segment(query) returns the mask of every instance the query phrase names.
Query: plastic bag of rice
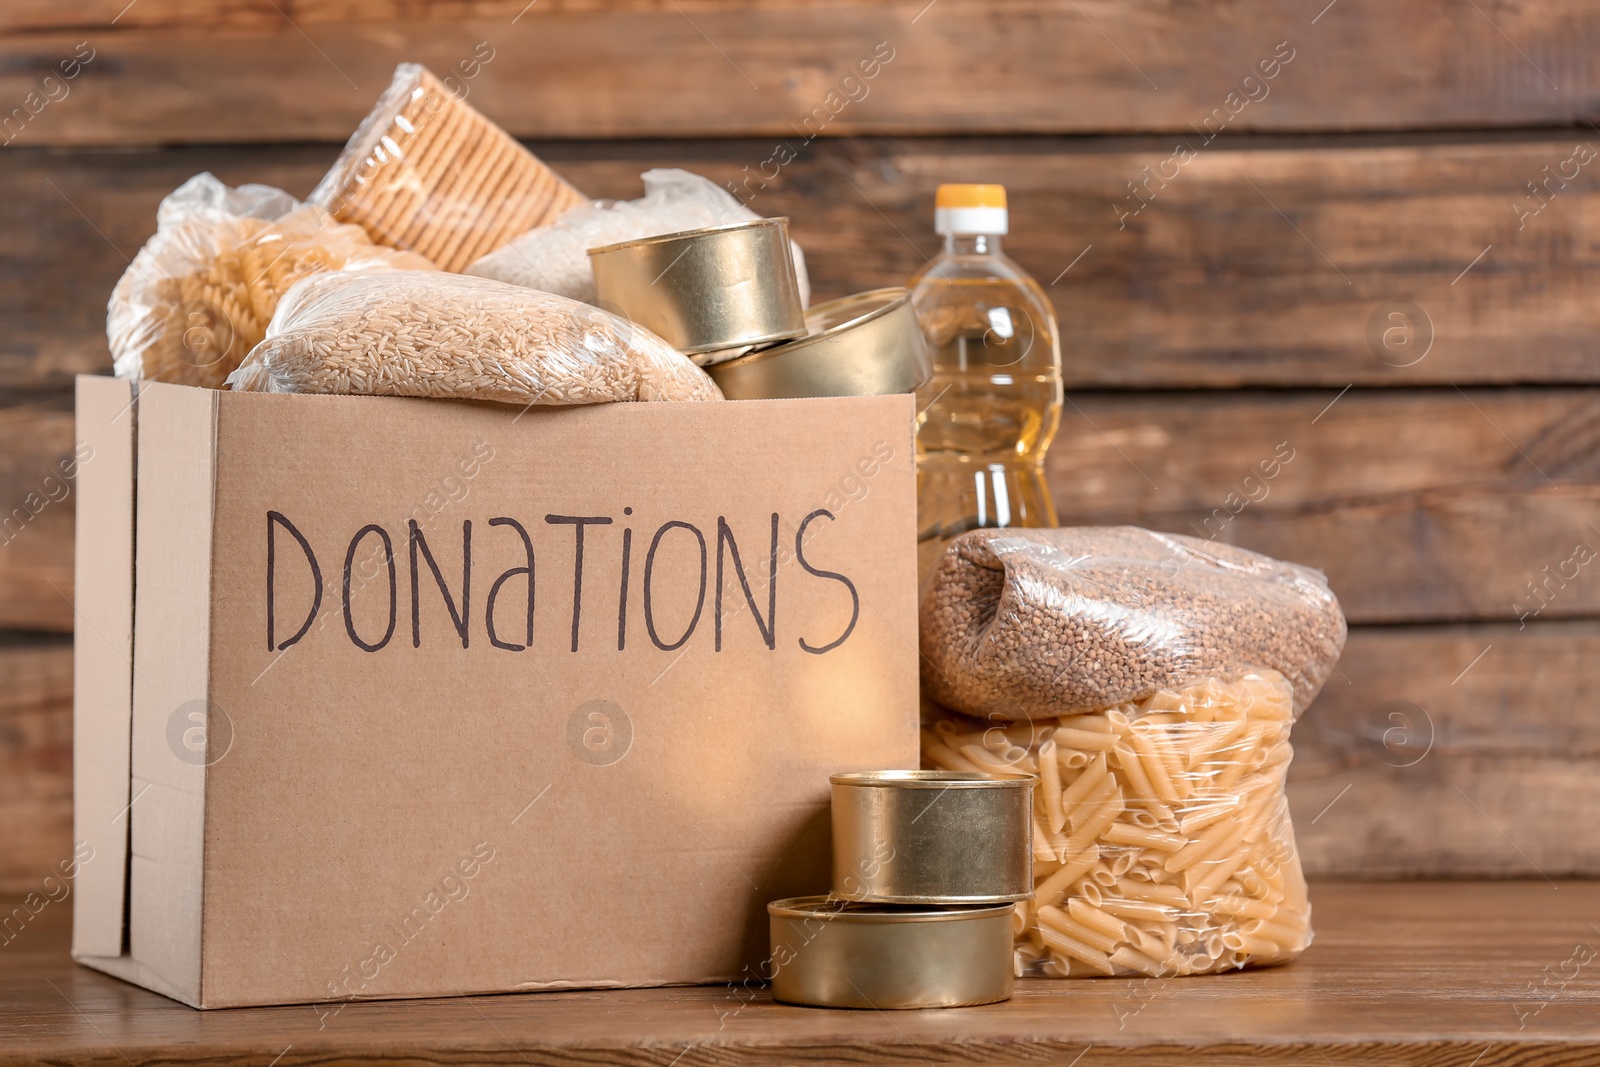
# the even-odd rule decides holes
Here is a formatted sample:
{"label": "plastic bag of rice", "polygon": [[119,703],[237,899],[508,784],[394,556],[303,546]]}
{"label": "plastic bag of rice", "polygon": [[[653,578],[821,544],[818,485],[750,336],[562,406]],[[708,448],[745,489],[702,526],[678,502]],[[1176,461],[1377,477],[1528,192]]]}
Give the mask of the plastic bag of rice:
{"label": "plastic bag of rice", "polygon": [[1346,620],[1320,572],[1233,546],[1126,526],[972,531],[949,543],[922,598],[919,617],[923,694],[941,704],[969,714],[1009,720],[1045,719],[1143,700],[1164,689],[1247,670],[1273,670],[1289,679],[1297,711],[1305,709],[1332,671],[1346,639]]}
{"label": "plastic bag of rice", "polygon": [[704,372],[654,334],[598,308],[557,296],[482,278],[433,271],[360,271],[310,277],[287,293],[261,342],[228,381],[236,389],[253,391],[418,396],[558,406],[623,401],[720,400],[720,391]]}
{"label": "plastic bag of rice", "polygon": [[[709,179],[680,169],[653,169],[641,175],[646,195],[633,201],[598,201],[572,208],[554,222],[531,229],[467,267],[465,273],[521,285],[591,303],[597,303],[596,288],[587,250],[615,243],[712,226],[755,220],[761,217]],[[790,246],[803,307],[809,302],[809,282],[802,250],[792,240]]]}
{"label": "plastic bag of rice", "polygon": [[192,178],[164,199],[158,211],[158,228],[118,282],[108,304],[107,333],[117,375],[131,380],[155,380],[217,388],[262,338],[282,296],[295,282],[313,273],[377,267],[430,270],[434,264],[421,256],[375,245],[358,226],[340,224],[318,208],[301,204],[280,190],[255,183],[231,189],[207,172]]}

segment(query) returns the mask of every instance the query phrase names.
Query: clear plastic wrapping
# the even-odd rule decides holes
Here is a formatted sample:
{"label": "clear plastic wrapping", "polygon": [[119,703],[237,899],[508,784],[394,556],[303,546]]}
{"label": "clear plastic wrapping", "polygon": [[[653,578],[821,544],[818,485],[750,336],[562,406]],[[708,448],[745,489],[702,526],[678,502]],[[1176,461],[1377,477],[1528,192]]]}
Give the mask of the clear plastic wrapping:
{"label": "clear plastic wrapping", "polygon": [[1310,908],[1283,787],[1292,753],[1288,739],[1295,712],[1291,685],[1277,672],[1261,671],[1226,679],[1209,679],[1095,712],[1022,723],[984,722],[931,706],[924,713],[923,759],[926,766],[953,770],[1035,774],[1033,833],[1035,896],[1015,906],[1016,964],[1018,976],[1083,977],[1123,975],[1178,976],[1287,962],[1311,943]]}
{"label": "clear plastic wrapping", "polygon": [[392,82],[308,200],[343,221],[359,224],[378,244],[415,251],[432,259],[442,270],[457,271],[531,227],[543,225],[585,201],[584,196],[498,126],[483,116],[421,65],[409,63],[398,66]]}
{"label": "clear plastic wrapping", "polygon": [[[570,210],[553,223],[532,229],[466,267],[466,273],[533,288],[589,303],[597,303],[596,287],[587,252],[589,248],[693,229],[754,220],[760,217],[709,179],[680,169],[653,169],[641,175],[646,195],[633,201],[596,201]],[[803,307],[809,302],[809,282],[800,246],[790,241]]]}
{"label": "clear plastic wrapping", "polygon": [[287,293],[261,342],[229,380],[233,388],[252,391],[417,396],[484,400],[525,405],[573,405],[619,401],[714,400],[722,398],[709,376],[655,335],[591,305],[486,279],[440,272],[374,271],[323,275],[306,279]]}
{"label": "clear plastic wrapping", "polygon": [[108,304],[107,333],[117,375],[134,380],[157,380],[217,388],[263,336],[281,297],[297,281],[313,273],[367,267],[431,269],[433,265],[423,257],[374,245],[358,227],[338,224],[320,209],[300,204],[282,190],[254,184],[231,189],[207,172],[191,178],[161,202],[156,233],[142,248],[116,286]]}
{"label": "clear plastic wrapping", "polygon": [[920,616],[923,691],[931,700],[969,714],[1006,720],[1043,719],[1145,699],[1163,689],[1251,669],[1275,670],[1289,679],[1297,710],[1303,710],[1324,684],[1342,649],[1347,629],[1337,601],[1319,572],[1228,545],[1130,527],[977,530],[960,536],[946,548],[923,595]]}

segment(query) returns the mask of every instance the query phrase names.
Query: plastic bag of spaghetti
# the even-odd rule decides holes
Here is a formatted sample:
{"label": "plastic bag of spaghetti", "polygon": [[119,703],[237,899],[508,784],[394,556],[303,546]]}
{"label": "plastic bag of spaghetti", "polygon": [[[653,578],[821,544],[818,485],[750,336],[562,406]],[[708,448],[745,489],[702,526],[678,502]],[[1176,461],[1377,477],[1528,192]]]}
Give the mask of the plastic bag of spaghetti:
{"label": "plastic bag of spaghetti", "polygon": [[1002,725],[931,707],[924,714],[923,762],[933,768],[1036,773],[1032,843],[1035,889],[1033,899],[1018,904],[1014,923],[1018,976],[1190,975],[1286,962],[1305,950],[1312,938],[1306,889],[1284,792],[1294,711],[1290,684],[1278,673],[1261,670],[1222,680],[1205,680],[1091,713]]}
{"label": "plastic bag of spaghetti", "polygon": [[1229,545],[1125,526],[971,531],[952,541],[936,566],[922,600],[919,620],[924,692],[938,703],[970,714],[1003,719],[1047,718],[1142,700],[1162,690],[1208,678],[1227,676],[1244,667],[1275,670],[1290,680],[1297,709],[1303,710],[1324,684],[1343,647],[1347,629],[1337,601],[1320,572]]}
{"label": "plastic bag of spaghetti", "polygon": [[[528,230],[502,248],[481,258],[466,268],[466,273],[521,285],[591,303],[598,302],[587,250],[615,243],[705,227],[749,221],[760,217],[711,180],[680,169],[653,169],[642,174],[646,196],[633,201],[597,201],[570,210],[553,223]],[[790,242],[803,306],[809,303],[809,282],[803,254],[797,244]]]}
{"label": "plastic bag of spaghetti", "polygon": [[287,293],[261,342],[228,381],[236,390],[441,397],[533,405],[575,405],[619,401],[718,400],[722,394],[704,372],[652,333],[591,305],[491,280],[441,272],[409,271],[358,271],[309,277]]}
{"label": "plastic bag of spaghetti", "polygon": [[358,227],[338,224],[318,209],[300,204],[283,191],[263,185],[244,185],[232,190],[207,172],[193,177],[164,199],[158,211],[158,228],[120,279],[108,303],[107,332],[117,376],[218,388],[263,335],[282,295],[298,280],[316,272],[373,267],[432,269],[432,264],[422,257],[374,245]]}

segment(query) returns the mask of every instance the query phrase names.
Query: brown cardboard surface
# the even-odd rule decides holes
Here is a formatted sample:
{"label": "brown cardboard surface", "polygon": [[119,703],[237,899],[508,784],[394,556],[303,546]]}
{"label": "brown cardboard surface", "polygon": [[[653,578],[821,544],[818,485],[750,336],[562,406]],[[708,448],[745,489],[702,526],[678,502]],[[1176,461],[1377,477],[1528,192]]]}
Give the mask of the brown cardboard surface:
{"label": "brown cardboard surface", "polygon": [[206,560],[217,547],[212,537],[217,392],[147,383],[140,386],[137,434],[138,469],[131,791],[140,800],[130,814],[129,944],[134,960],[192,998],[200,996],[201,942],[201,869],[206,800],[207,701],[212,699],[206,654],[218,620]]}
{"label": "brown cardboard surface", "polygon": [[74,954],[116,957],[122,952],[125,877],[128,844],[129,768],[133,647],[134,422],[132,385],[119,379],[83,376],[77,379],[76,436],[77,526],[96,535],[78,539],[75,563],[76,584],[74,640],[74,762],[75,920],[72,947]]}
{"label": "brown cardboard surface", "polygon": [[[133,810],[130,960],[183,1000],[208,1006],[733,979],[764,956],[767,899],[827,888],[827,775],[835,770],[917,766],[914,493],[910,398],[627,405],[544,411],[426,400],[219,393],[149,384],[140,402],[133,792],[151,786]],[[206,709],[204,746],[185,747],[186,709]],[[533,642],[528,646],[528,543],[532,545]]]}

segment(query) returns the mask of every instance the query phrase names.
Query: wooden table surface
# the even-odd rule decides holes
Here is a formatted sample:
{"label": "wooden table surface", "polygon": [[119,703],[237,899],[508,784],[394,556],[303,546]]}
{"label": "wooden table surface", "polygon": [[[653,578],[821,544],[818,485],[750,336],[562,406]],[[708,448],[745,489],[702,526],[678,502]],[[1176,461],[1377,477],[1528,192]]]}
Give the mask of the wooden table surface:
{"label": "wooden table surface", "polygon": [[311,1006],[199,1012],[74,964],[67,955],[69,909],[53,905],[0,951],[0,1063],[105,1064],[510,1064],[648,1064],[687,1067],[740,1064],[1174,1064],[1414,1064],[1475,1066],[1600,1063],[1600,882],[1324,884],[1313,887],[1317,942],[1301,960],[1287,967],[1215,977],[1156,980],[1023,981],[1010,1003],[980,1008],[892,1013],[813,1010],[773,1004],[764,991],[745,1005],[721,987],[473,997],[447,1000],[351,1003],[337,1013]]}

